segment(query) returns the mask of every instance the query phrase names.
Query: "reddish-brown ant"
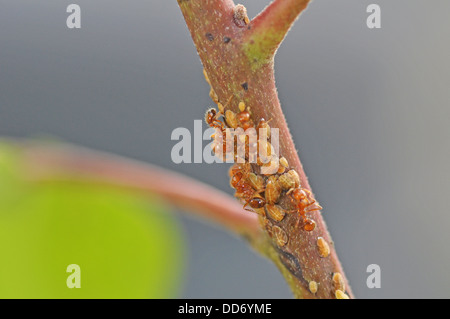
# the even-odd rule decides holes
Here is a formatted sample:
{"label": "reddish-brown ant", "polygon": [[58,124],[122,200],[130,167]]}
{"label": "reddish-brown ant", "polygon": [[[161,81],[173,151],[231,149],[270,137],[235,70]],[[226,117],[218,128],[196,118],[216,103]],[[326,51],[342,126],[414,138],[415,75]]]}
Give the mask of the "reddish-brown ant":
{"label": "reddish-brown ant", "polygon": [[213,128],[217,128],[223,130],[224,128],[224,124],[221,120],[217,119],[221,116],[221,112],[217,113],[216,109],[212,108],[209,108],[205,114],[205,121],[209,126]]}
{"label": "reddish-brown ant", "polygon": [[292,197],[295,203],[296,207],[296,212],[298,212],[303,219],[304,224],[304,228],[306,231],[310,231],[314,230],[315,226],[315,222],[313,220],[306,217],[306,213],[314,211],[318,211],[323,208],[318,204],[316,200],[311,197],[312,195],[310,191],[306,189],[302,188],[295,188],[295,189],[288,191],[292,193]]}
{"label": "reddish-brown ant", "polygon": [[231,101],[233,97],[234,96],[230,96],[230,97],[225,105],[223,105],[219,102],[217,100],[217,105],[219,109],[218,113],[215,108],[211,108],[206,111],[205,117],[205,121],[210,127],[215,128],[221,129],[223,131],[225,130],[225,126],[223,122],[217,118],[224,115],[224,111],[225,109]]}
{"label": "reddish-brown ant", "polygon": [[235,196],[244,199],[245,203],[243,208],[247,210],[246,207],[249,206],[254,209],[262,208],[266,205],[266,200],[258,194],[264,191],[263,189],[255,190],[246,180],[242,180],[235,186],[236,192]]}
{"label": "reddish-brown ant", "polygon": [[251,172],[251,164],[247,163],[241,164],[235,164],[230,170],[230,174],[231,178],[230,183],[231,186],[236,189],[235,197],[241,198],[245,201],[244,210],[248,206],[255,209],[263,208],[266,203],[265,199],[260,196],[259,194],[264,191],[264,188],[255,189],[255,187],[263,186],[263,182],[259,181],[256,175]]}

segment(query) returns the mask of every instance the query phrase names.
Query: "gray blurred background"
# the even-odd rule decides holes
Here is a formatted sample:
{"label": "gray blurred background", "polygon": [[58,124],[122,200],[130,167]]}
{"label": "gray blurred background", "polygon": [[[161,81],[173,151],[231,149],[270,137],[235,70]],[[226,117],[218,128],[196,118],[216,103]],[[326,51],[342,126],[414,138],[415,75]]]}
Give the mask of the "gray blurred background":
{"label": "gray blurred background", "polygon": [[[276,57],[276,74],[281,102],[307,174],[319,201],[342,263],[356,296],[362,298],[391,298],[450,297],[450,251],[448,247],[450,219],[448,199],[450,191],[450,58],[450,2],[446,0],[421,1],[415,0],[315,0],[294,26]],[[66,8],[72,1],[49,0],[36,1],[10,0],[0,2],[0,135],[24,137],[51,136],[70,142],[135,158],[181,172],[231,193],[226,177],[227,165],[189,164],[174,165],[170,159],[172,129],[179,127],[193,128],[194,119],[201,119],[206,108],[212,104],[208,96],[209,88],[203,78],[201,64],[176,1],[73,0],[81,7],[81,30],[71,30],[66,27]],[[291,293],[275,266],[249,249],[243,241],[215,226],[187,217],[181,211],[178,215],[183,225],[189,248],[189,263],[181,298],[291,298]],[[371,3],[380,4],[382,12],[382,29],[371,30],[366,27],[366,7]],[[367,289],[367,266],[374,263],[381,266],[381,289]],[[267,4],[268,0],[242,0],[252,18]]]}

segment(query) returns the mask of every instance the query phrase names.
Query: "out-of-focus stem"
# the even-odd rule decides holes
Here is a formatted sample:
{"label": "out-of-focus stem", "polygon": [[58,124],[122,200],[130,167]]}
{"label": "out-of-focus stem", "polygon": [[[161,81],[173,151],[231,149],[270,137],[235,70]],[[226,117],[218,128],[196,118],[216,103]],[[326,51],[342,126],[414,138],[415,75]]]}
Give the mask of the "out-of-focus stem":
{"label": "out-of-focus stem", "polygon": [[246,211],[230,196],[210,186],[185,176],[148,164],[114,155],[91,150],[84,148],[66,145],[46,145],[21,143],[21,147],[24,166],[24,176],[35,181],[76,181],[100,183],[141,192],[145,194],[155,194],[164,198],[169,202],[189,211],[194,214],[217,223],[253,241],[257,240],[261,233],[256,216]]}

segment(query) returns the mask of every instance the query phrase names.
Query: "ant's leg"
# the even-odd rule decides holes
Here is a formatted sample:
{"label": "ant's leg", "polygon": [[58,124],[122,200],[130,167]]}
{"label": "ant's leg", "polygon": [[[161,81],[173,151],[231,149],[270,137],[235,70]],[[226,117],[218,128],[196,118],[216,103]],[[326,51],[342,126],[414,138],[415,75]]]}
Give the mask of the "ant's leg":
{"label": "ant's leg", "polygon": [[307,194],[308,195],[308,199],[311,201],[308,205],[308,207],[315,204],[319,207],[321,208],[319,209],[315,209],[317,210],[321,210],[322,208],[318,202],[313,198],[312,199],[312,194],[309,190],[305,189],[304,190]]}
{"label": "ant's leg", "polygon": [[[298,204],[294,201],[296,200],[292,197],[290,197],[291,203],[295,205]],[[287,191],[286,195],[288,195],[296,188],[291,188]]]}
{"label": "ant's leg", "polygon": [[305,221],[305,216],[301,214],[300,214],[299,218],[298,218],[294,228],[297,229],[300,223],[300,220],[302,219],[304,223]]}
{"label": "ant's leg", "polygon": [[249,204],[249,202],[245,202],[247,203],[243,206],[243,210],[244,209],[247,211],[253,212],[253,210],[246,208]]}
{"label": "ant's leg", "polygon": [[310,206],[315,205],[315,208],[313,209],[308,209],[308,211],[320,210],[324,209],[323,208],[317,201],[313,199],[313,201],[312,202],[308,204],[307,208],[312,207]]}
{"label": "ant's leg", "polygon": [[255,191],[253,195],[253,196],[257,195],[261,195],[261,193],[265,191],[265,188],[261,188],[263,189],[255,190]]}
{"label": "ant's leg", "polygon": [[233,99],[234,95],[231,95],[227,102],[224,106],[224,108],[228,106],[232,99]]}
{"label": "ant's leg", "polygon": [[217,119],[213,119],[212,122],[213,127],[215,127],[219,128],[220,127],[223,131],[225,128],[223,122]]}
{"label": "ant's leg", "polygon": [[304,212],[310,213],[308,212],[319,211],[323,208],[319,205],[318,207],[315,207],[311,209],[308,209]]}
{"label": "ant's leg", "polygon": [[292,187],[294,188],[290,188],[287,192],[286,194],[288,195],[297,188]]}
{"label": "ant's leg", "polygon": [[309,200],[311,200],[313,201],[309,204],[311,205],[315,203],[317,203],[317,201],[311,196],[313,196],[311,191],[307,190],[308,189],[303,189],[307,194]]}
{"label": "ant's leg", "polygon": [[215,119],[218,119],[219,117],[224,115],[224,110],[228,105],[231,101],[233,97],[233,95],[232,94],[225,105],[223,105],[219,102],[216,104],[218,104],[219,112],[216,114]]}
{"label": "ant's leg", "polygon": [[299,215],[299,219],[298,217],[297,221],[295,225],[295,228],[298,228],[300,222],[302,219],[304,223],[306,219],[305,212],[306,211],[297,210],[297,211]]}

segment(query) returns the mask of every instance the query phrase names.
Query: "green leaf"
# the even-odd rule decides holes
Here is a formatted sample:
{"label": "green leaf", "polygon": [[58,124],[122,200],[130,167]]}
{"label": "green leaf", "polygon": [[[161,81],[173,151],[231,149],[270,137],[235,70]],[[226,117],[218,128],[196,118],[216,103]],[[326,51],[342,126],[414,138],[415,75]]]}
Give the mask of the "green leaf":
{"label": "green leaf", "polygon": [[[20,175],[20,159],[14,147],[0,142],[0,298],[165,298],[176,297],[184,268],[183,247],[179,228],[165,207],[155,199],[145,199],[137,195],[111,188],[79,183],[27,183]],[[80,288],[67,288],[67,278],[73,273],[66,270],[72,263],[80,266]]]}

